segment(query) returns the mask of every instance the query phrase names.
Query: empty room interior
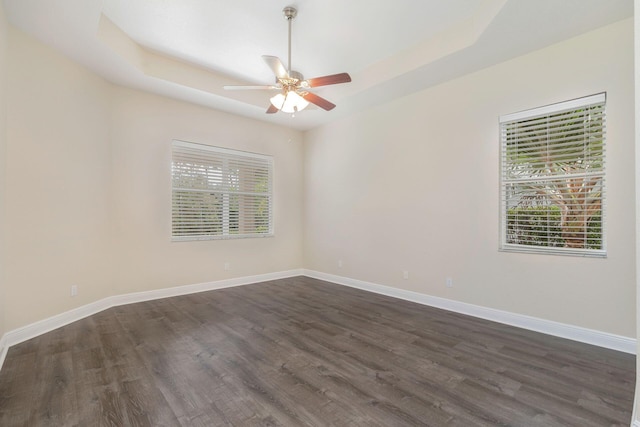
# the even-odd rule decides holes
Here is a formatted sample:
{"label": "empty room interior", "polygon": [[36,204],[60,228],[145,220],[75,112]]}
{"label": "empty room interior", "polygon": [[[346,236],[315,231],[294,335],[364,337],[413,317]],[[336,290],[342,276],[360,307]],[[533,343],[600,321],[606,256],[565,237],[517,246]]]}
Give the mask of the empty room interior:
{"label": "empty room interior", "polygon": [[201,0],[0,0],[0,426],[226,426],[405,426],[640,426],[636,381],[639,243],[638,226],[640,127],[638,122],[640,50],[639,0],[420,0],[372,1],[251,0],[232,2]]}

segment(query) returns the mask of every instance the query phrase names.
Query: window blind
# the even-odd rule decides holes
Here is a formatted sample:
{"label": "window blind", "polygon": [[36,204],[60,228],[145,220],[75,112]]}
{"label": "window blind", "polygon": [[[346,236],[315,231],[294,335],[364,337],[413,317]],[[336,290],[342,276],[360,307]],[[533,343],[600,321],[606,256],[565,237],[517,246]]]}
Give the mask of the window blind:
{"label": "window blind", "polygon": [[591,256],[606,256],[604,233],[605,177],[605,108],[606,98],[605,93],[500,117],[501,153],[501,250]]}
{"label": "window blind", "polygon": [[273,235],[272,200],[273,159],[269,156],[180,141],[172,141],[172,240],[195,240],[268,236]]}

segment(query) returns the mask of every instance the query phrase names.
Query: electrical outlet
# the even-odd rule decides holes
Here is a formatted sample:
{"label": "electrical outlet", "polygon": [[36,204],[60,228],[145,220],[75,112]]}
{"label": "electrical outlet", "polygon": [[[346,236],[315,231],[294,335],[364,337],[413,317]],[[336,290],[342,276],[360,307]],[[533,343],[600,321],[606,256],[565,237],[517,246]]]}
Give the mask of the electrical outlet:
{"label": "electrical outlet", "polygon": [[72,285],[70,291],[70,295],[73,297],[77,296],[78,292],[78,286],[76,285]]}
{"label": "electrical outlet", "polygon": [[405,270],[404,272],[403,270],[403,279],[409,279],[409,272]]}
{"label": "electrical outlet", "polygon": [[450,287],[449,288],[453,287],[453,279],[451,277],[447,277],[446,280],[446,287]]}
{"label": "electrical outlet", "polygon": [[224,265],[224,270],[226,271],[230,270],[230,262],[225,262]]}
{"label": "electrical outlet", "polygon": [[340,259],[338,261],[338,268],[342,268],[343,266],[343,261],[344,260]]}

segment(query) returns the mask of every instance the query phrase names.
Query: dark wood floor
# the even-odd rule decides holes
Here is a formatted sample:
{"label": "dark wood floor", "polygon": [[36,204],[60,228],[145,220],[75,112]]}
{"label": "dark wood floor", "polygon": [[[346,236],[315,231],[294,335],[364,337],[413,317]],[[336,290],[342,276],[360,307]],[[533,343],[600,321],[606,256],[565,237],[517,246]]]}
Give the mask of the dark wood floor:
{"label": "dark wood floor", "polygon": [[299,277],[112,308],[11,348],[0,374],[0,426],[276,426],[413,426],[589,426],[630,425],[636,357],[315,280]]}

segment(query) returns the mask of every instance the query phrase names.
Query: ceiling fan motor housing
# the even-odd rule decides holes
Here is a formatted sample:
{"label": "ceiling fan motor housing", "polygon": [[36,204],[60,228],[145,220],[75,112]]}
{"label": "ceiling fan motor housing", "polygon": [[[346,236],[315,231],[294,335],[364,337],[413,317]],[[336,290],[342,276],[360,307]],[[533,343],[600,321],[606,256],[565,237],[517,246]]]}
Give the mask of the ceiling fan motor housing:
{"label": "ceiling fan motor housing", "polygon": [[294,71],[290,71],[289,74],[289,78],[299,80],[297,81],[301,81],[304,80],[303,76],[300,72]]}

